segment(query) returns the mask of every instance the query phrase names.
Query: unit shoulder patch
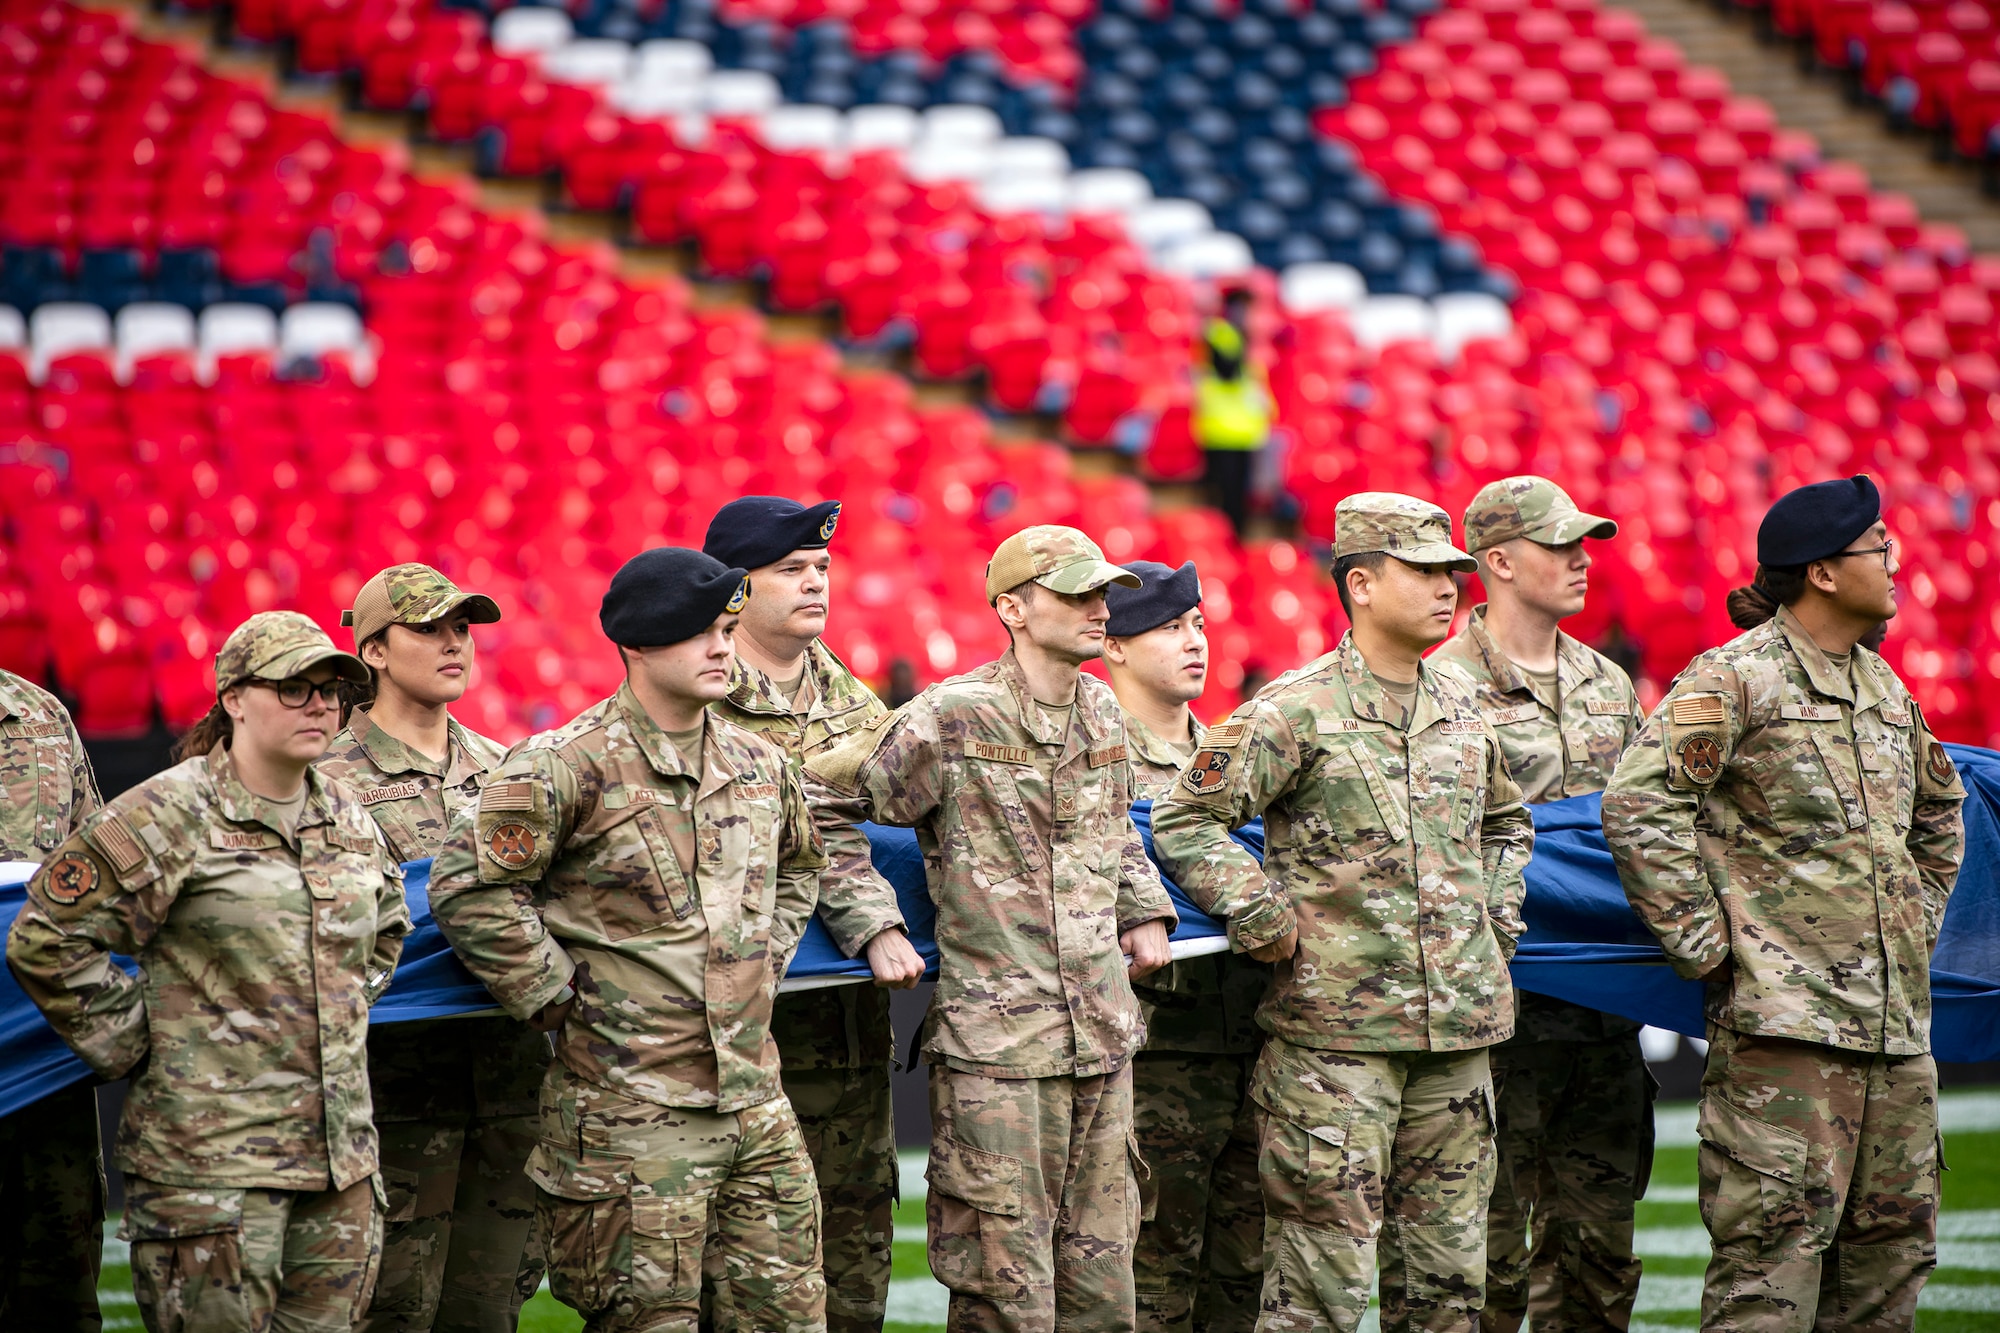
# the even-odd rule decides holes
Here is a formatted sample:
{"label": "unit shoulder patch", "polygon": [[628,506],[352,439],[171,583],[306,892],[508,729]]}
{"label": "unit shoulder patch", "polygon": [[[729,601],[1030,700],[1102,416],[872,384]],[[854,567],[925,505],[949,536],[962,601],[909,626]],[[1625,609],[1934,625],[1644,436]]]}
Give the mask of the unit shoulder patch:
{"label": "unit shoulder patch", "polygon": [[72,849],[61,853],[51,860],[37,879],[41,895],[52,905],[65,908],[77,906],[97,891],[106,876],[95,858],[86,851]]}
{"label": "unit shoulder patch", "polygon": [[1720,724],[1726,720],[1727,712],[1722,695],[1710,693],[1682,695],[1671,702],[1669,713],[1670,720],[1677,725],[1692,726]]}
{"label": "unit shoulder patch", "polygon": [[1223,789],[1227,782],[1227,774],[1234,756],[1226,750],[1204,748],[1195,754],[1181,778],[1181,785],[1192,794],[1199,796],[1213,795]]}
{"label": "unit shoulder patch", "polygon": [[1949,785],[1956,776],[1955,764],[1941,742],[1933,740],[1929,744],[1925,766],[1927,775],[1940,786]]}
{"label": "unit shoulder patch", "polygon": [[488,856],[496,863],[507,869],[521,869],[533,861],[537,848],[537,834],[525,823],[510,821],[496,825],[488,835],[485,846]]}
{"label": "unit shoulder patch", "polygon": [[1675,753],[1681,771],[1688,781],[1700,786],[1711,786],[1721,774],[1723,762],[1721,745],[1718,737],[1709,732],[1693,732],[1682,738],[1677,745]]}

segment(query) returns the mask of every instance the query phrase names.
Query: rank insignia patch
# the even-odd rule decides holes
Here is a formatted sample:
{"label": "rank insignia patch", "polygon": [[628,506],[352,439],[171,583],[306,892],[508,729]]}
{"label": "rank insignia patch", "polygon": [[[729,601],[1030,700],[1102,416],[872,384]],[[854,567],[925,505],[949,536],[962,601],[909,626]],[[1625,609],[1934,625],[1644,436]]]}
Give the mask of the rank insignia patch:
{"label": "rank insignia patch", "polygon": [[525,824],[511,821],[496,826],[489,835],[487,842],[487,853],[497,864],[510,869],[521,869],[533,860],[537,844],[536,833]]}
{"label": "rank insignia patch", "polygon": [[1227,772],[1233,756],[1225,750],[1203,749],[1195,756],[1181,780],[1183,786],[1194,795],[1207,795],[1219,791],[1225,784]]}
{"label": "rank insignia patch", "polygon": [[68,851],[49,862],[42,884],[42,892],[52,902],[61,906],[73,906],[94,892],[101,881],[100,869],[92,858],[80,851]]}
{"label": "rank insignia patch", "polygon": [[1722,767],[1722,754],[1720,745],[1714,736],[1704,733],[1697,733],[1684,738],[1675,751],[1683,773],[1689,781],[1705,786],[1713,783],[1720,774]]}

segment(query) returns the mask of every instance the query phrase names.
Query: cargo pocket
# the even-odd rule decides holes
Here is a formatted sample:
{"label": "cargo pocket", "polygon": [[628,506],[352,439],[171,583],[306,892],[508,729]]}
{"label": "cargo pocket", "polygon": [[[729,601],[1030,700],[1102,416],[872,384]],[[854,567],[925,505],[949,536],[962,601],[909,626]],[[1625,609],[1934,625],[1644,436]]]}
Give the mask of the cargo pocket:
{"label": "cargo pocket", "polygon": [[1348,1221],[1340,1201],[1359,1189],[1359,1183],[1349,1179],[1346,1142],[1353,1111],[1346,1109],[1310,1127],[1268,1111],[1263,1117],[1259,1167],[1267,1212],[1271,1217],[1320,1230],[1346,1230]]}
{"label": "cargo pocket", "polygon": [[633,1210],[630,1196],[631,1158],[588,1151],[576,1156],[567,1147],[543,1140],[530,1153],[526,1172],[537,1188],[536,1221],[545,1250],[551,1287],[557,1298],[588,1316],[609,1306],[633,1274]]}
{"label": "cargo pocket", "polygon": [[683,1195],[634,1195],[630,1198],[632,1238],[632,1278],[638,1303],[646,1307],[699,1305],[703,1255],[712,1194]]}
{"label": "cargo pocket", "polygon": [[416,1220],[420,1181],[420,1173],[386,1165],[380,1171],[380,1178],[385,1197],[384,1222],[391,1226],[412,1222]]}
{"label": "cargo pocket", "polygon": [[134,1292],[149,1328],[179,1332],[188,1329],[249,1327],[251,1318],[244,1291],[240,1237],[245,1191],[165,1185],[133,1178],[127,1180],[126,1210],[117,1235],[132,1242],[130,1258]]}
{"label": "cargo pocket", "polygon": [[1807,1180],[1809,1165],[1807,1141],[1802,1133],[1761,1121],[1712,1092],[1702,1098],[1698,1112],[1700,1209],[1716,1251],[1754,1260],[1796,1252],[1802,1246],[1816,1248],[1831,1237],[1814,1235],[1821,1227],[1820,1212],[1808,1199]]}
{"label": "cargo pocket", "polygon": [[1023,1164],[1017,1159],[970,1147],[943,1136],[934,1139],[926,1175],[931,1187],[927,1203],[930,1266],[941,1284],[954,1291],[994,1300],[1024,1300],[1030,1287],[1052,1285],[1052,1275],[1038,1275],[1031,1259],[1032,1238],[1025,1217]]}

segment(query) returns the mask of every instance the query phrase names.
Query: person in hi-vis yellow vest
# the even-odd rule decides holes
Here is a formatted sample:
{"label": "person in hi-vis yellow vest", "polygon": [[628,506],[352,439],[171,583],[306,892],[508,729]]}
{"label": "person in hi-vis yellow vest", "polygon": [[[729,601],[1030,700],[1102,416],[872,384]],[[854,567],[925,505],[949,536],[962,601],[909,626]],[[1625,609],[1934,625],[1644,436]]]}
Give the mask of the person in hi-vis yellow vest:
{"label": "person in hi-vis yellow vest", "polygon": [[1203,451],[1206,465],[1205,478],[1215,504],[1226,514],[1240,537],[1246,527],[1253,464],[1270,439],[1272,404],[1261,367],[1249,363],[1246,329],[1251,294],[1238,288],[1225,295],[1223,313],[1207,322],[1203,330],[1203,362],[1196,367],[1192,435]]}

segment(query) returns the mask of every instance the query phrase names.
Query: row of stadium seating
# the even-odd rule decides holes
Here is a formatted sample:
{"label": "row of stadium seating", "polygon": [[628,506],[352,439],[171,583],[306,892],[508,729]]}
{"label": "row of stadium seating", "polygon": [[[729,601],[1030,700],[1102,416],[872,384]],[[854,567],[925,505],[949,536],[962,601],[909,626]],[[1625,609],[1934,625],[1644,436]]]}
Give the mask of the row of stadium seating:
{"label": "row of stadium seating", "polygon": [[[39,679],[51,663],[93,736],[144,728],[156,703],[170,725],[186,725],[211,698],[206,659],[220,635],[251,609],[295,604],[330,626],[367,571],[398,559],[429,558],[528,613],[489,632],[485,667],[501,688],[475,693],[466,718],[486,732],[511,738],[552,722],[608,688],[614,666],[590,615],[604,575],[634,549],[661,541],[698,542],[708,513],[746,489],[838,494],[851,499],[841,547],[853,573],[831,642],[863,673],[878,678],[901,656],[928,679],[989,655],[1000,633],[971,580],[949,575],[978,567],[998,537],[1032,521],[1085,523],[1118,559],[1195,556],[1208,573],[1223,701],[1261,650],[1291,661],[1324,649],[1326,602],[1309,563],[1284,542],[1243,551],[1211,510],[1152,516],[1144,485],[1130,478],[1072,478],[1065,449],[996,443],[979,413],[914,409],[908,382],[887,374],[843,375],[828,345],[769,342],[754,311],[695,308],[682,285],[624,283],[608,251],[550,246],[531,222],[484,215],[456,187],[418,182],[391,163],[368,181],[348,180],[330,203],[331,216],[370,212],[361,262],[337,239],[333,256],[358,283],[382,364],[370,383],[356,382],[352,334],[326,336],[346,308],[289,307],[278,332],[268,311],[218,306],[193,314],[129,305],[118,315],[51,304],[35,309],[32,346],[0,352],[0,663]],[[19,72],[69,80],[91,43],[156,55],[152,45],[65,7],[35,7],[41,59],[23,59],[16,15],[0,17]],[[250,160],[279,117],[253,93],[233,132]],[[13,141],[23,175],[59,145],[30,136]]]}
{"label": "row of stadium seating", "polygon": [[1858,91],[1880,102],[1893,125],[1945,132],[1954,150],[1968,161],[1990,163],[2000,159],[2000,22],[1990,4],[1972,0],[1742,0],[1743,6],[1760,12],[1773,33],[1796,41],[1807,59],[1843,74]]}

